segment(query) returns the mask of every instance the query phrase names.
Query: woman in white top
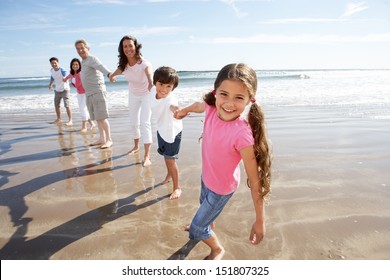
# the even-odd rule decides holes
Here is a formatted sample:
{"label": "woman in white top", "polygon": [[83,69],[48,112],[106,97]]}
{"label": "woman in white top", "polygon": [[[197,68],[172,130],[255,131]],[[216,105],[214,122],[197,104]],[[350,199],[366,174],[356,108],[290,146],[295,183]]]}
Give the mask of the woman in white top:
{"label": "woman in white top", "polygon": [[134,146],[128,153],[129,155],[137,153],[139,150],[139,143],[141,137],[144,144],[145,153],[144,156],[143,165],[146,166],[151,164],[150,157],[150,149],[152,141],[151,116],[150,95],[150,91],[153,86],[152,71],[152,64],[143,58],[141,52],[142,44],[138,43],[135,37],[126,35],[121,40],[118,47],[119,56],[118,68],[109,76],[110,82],[115,82],[117,75],[123,74],[128,82],[129,88],[129,98],[128,103],[130,122],[130,131],[131,135],[134,140]]}

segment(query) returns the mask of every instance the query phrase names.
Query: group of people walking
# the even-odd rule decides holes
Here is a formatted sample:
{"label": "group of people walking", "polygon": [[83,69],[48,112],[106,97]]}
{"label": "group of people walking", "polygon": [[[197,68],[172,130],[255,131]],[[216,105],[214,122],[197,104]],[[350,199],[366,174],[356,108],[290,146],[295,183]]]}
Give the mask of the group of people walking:
{"label": "group of people walking", "polygon": [[[249,65],[239,63],[229,64],[220,69],[214,84],[214,89],[205,95],[203,99],[183,108],[179,106],[178,101],[172,93],[179,83],[179,75],[173,68],[166,66],[160,67],[153,73],[151,63],[143,57],[141,51],[142,45],[132,36],[125,35],[120,41],[118,48],[118,68],[112,73],[96,57],[89,54],[90,49],[86,40],[76,40],[75,47],[82,60],[73,59],[71,63],[71,71],[69,75],[59,66],[57,57],[51,58],[51,79],[49,89],[55,83],[55,93],[56,123],[61,121],[60,103],[62,98],[70,120],[65,125],[72,125],[72,116],[69,105],[69,79],[78,92],[80,112],[82,117],[82,131],[86,131],[88,122],[92,129],[96,120],[99,131],[99,139],[91,145],[106,149],[113,145],[108,118],[107,93],[104,80],[104,75],[113,83],[118,75],[124,75],[129,85],[129,127],[134,144],[128,153],[133,154],[139,152],[141,139],[144,146],[143,166],[151,165],[150,154],[152,140],[151,115],[155,115],[157,122],[157,133],[158,151],[164,158],[168,173],[162,183],[173,182],[173,190],[169,199],[178,199],[182,192],[179,182],[179,171],[177,163],[183,128],[182,120],[190,113],[205,113],[202,142],[202,164],[200,206],[191,223],[185,227],[191,239],[201,240],[211,248],[207,259],[221,259],[225,252],[214,231],[215,221],[240,184],[240,168],[239,163],[243,160],[256,216],[249,237],[250,243],[257,244],[263,239],[265,232],[264,201],[270,190],[271,166],[271,154],[266,135],[264,115],[255,98],[257,90],[257,74]],[[250,104],[248,116],[241,115]]]}

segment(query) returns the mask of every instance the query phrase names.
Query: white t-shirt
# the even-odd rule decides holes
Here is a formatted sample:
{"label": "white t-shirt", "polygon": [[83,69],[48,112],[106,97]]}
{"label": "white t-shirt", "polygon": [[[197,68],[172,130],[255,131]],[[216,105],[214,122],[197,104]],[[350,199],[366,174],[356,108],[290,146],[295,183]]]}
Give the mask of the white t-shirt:
{"label": "white t-shirt", "polygon": [[149,93],[148,87],[149,83],[145,70],[148,67],[152,67],[150,62],[146,61],[148,60],[143,59],[141,63],[137,63],[133,66],[129,66],[128,64],[122,74],[126,77],[125,78],[128,82],[129,89],[129,93],[137,96],[141,96],[145,95]]}
{"label": "white t-shirt", "polygon": [[152,117],[156,120],[157,126],[157,130],[162,138],[168,143],[173,143],[176,137],[183,129],[182,120],[175,119],[172,112],[170,108],[171,105],[178,106],[178,101],[171,92],[167,98],[156,99],[156,93],[154,87],[151,92],[151,101]]}
{"label": "white t-shirt", "polygon": [[51,80],[54,81],[55,89],[55,91],[60,92],[64,91],[65,90],[69,91],[70,90],[69,81],[63,82],[63,77],[66,77],[68,74],[63,68],[59,67],[59,68],[56,72],[52,67],[51,70]]}

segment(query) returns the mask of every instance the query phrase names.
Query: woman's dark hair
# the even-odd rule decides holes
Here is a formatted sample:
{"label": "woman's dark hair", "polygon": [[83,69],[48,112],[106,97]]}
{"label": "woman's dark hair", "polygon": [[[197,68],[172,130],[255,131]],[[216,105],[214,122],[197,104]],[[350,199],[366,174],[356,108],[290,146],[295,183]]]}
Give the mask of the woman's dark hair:
{"label": "woman's dark hair", "polygon": [[119,60],[118,64],[118,68],[123,72],[127,66],[128,60],[123,50],[123,43],[125,40],[129,40],[133,41],[135,46],[136,52],[136,57],[139,62],[143,61],[142,60],[142,54],[141,52],[142,44],[138,43],[137,39],[134,37],[129,35],[125,35],[120,41],[118,48],[119,55],[118,56]]}
{"label": "woman's dark hair", "polygon": [[[70,65],[70,74],[73,75],[77,74],[78,73],[81,71],[81,63],[79,59],[77,58],[75,58],[71,60]],[[77,72],[76,74],[75,72],[72,67],[72,65],[75,61],[76,62],[79,64],[79,69]]]}

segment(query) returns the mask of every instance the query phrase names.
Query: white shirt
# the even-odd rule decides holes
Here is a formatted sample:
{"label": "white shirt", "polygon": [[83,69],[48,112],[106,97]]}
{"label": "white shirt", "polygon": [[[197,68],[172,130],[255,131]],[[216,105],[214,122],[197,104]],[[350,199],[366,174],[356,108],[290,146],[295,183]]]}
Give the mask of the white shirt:
{"label": "white shirt", "polygon": [[151,106],[153,119],[155,119],[157,124],[157,130],[162,138],[168,143],[173,143],[176,137],[183,129],[182,120],[175,119],[172,112],[170,108],[171,105],[178,106],[178,100],[174,96],[172,92],[170,93],[168,97],[159,99],[156,98],[156,93],[155,88],[152,88],[151,93]]}
{"label": "white shirt", "polygon": [[133,66],[131,66],[127,65],[125,69],[122,74],[123,74],[125,78],[128,82],[129,89],[129,93],[138,96],[142,96],[148,94],[149,92],[148,88],[149,82],[145,71],[147,67],[151,67],[151,63],[146,60],[143,59],[141,63],[137,63]]}

